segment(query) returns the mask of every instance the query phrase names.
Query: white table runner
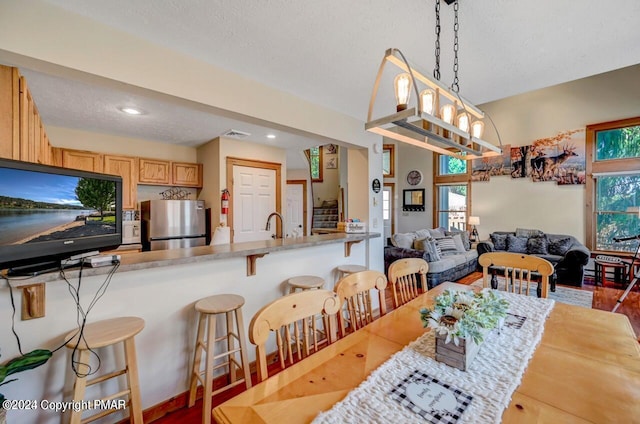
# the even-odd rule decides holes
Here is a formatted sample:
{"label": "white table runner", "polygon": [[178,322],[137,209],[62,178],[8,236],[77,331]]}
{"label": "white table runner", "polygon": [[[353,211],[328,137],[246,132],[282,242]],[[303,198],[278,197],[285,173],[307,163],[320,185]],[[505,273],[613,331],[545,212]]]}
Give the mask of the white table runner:
{"label": "white table runner", "polygon": [[543,334],[545,321],[554,305],[553,300],[500,292],[510,304],[509,313],[526,318],[521,328],[505,326],[499,335],[496,330],[486,338],[468,371],[464,372],[435,361],[434,331],[429,331],[397,353],[377,369],[362,383],[328,411],[319,414],[312,423],[399,423],[424,422],[423,418],[391,398],[391,390],[416,370],[423,372],[472,396],[473,400],[457,422],[462,423],[499,423],[513,393],[520,383],[525,370]]}

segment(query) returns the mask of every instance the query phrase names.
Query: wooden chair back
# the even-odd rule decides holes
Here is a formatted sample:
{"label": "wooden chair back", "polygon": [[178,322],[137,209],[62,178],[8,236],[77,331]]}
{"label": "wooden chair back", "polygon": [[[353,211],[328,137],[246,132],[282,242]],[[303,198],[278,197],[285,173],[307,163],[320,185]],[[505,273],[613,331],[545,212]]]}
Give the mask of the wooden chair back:
{"label": "wooden chair back", "polygon": [[423,259],[419,258],[405,258],[394,261],[389,267],[388,272],[388,279],[392,287],[393,293],[394,309],[402,305],[417,297],[428,290],[426,276],[429,267],[427,262]]}
{"label": "wooden chair back", "polygon": [[[336,285],[334,289],[340,299],[341,311],[338,315],[338,319],[341,337],[346,336],[346,323],[349,323],[350,331],[354,331],[373,321],[373,308],[371,298],[371,290],[377,289],[379,298],[380,316],[386,313],[385,293],[384,291],[387,285],[387,280],[386,275],[378,271],[367,270],[350,274],[341,279]],[[342,310],[346,302],[346,311]]]}
{"label": "wooden chair back", "polygon": [[554,266],[548,261],[539,257],[519,253],[505,252],[489,252],[482,254],[479,258],[479,263],[483,268],[483,287],[490,287],[489,282],[489,267],[500,268],[504,268],[501,274],[505,279],[505,290],[510,292],[528,295],[533,271],[541,276],[538,283],[541,289],[538,291],[543,299],[548,296],[549,284],[549,277],[554,273]]}
{"label": "wooden chair back", "polygon": [[[266,343],[271,332],[275,332],[280,366],[285,369],[285,356],[290,365],[294,362],[294,351],[299,359],[310,354],[312,347],[317,351],[319,330],[323,332],[329,344],[335,341],[335,314],[340,310],[340,300],[336,294],[327,290],[319,289],[292,293],[276,300],[265,306],[256,313],[249,324],[249,340],[256,345],[256,358],[258,379],[263,382],[268,376],[266,357]],[[320,314],[323,318],[323,329],[316,328],[316,319]]]}

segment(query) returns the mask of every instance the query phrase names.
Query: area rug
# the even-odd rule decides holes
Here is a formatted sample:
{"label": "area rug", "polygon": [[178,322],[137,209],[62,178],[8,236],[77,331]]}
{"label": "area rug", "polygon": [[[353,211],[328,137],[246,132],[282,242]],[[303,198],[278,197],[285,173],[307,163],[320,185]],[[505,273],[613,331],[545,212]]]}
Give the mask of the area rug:
{"label": "area rug", "polygon": [[[588,308],[592,308],[593,300],[593,292],[589,291],[563,287],[558,285],[555,292],[549,291],[549,298],[559,302]],[[530,290],[530,295],[536,296],[537,283],[531,283]],[[475,281],[470,285],[480,287],[484,286],[482,278]],[[504,277],[498,277],[499,290],[504,288]]]}

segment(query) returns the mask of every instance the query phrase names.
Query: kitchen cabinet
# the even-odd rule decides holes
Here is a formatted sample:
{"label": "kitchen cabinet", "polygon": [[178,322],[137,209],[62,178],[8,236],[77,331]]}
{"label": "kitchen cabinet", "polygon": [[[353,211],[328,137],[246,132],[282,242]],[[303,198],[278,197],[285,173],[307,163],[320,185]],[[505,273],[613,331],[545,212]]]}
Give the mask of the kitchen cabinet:
{"label": "kitchen cabinet", "polygon": [[139,176],[138,180],[141,184],[164,185],[170,185],[171,181],[171,165],[170,161],[141,158],[139,160]]}
{"label": "kitchen cabinet", "polygon": [[138,159],[134,157],[112,155],[104,154],[103,171],[106,174],[116,175],[122,177],[123,188],[122,205],[124,210],[135,210],[137,203],[137,185],[138,163]]}
{"label": "kitchen cabinet", "polygon": [[172,185],[187,187],[191,187],[202,188],[202,164],[192,163],[185,163],[171,162],[172,168]]}
{"label": "kitchen cabinet", "polygon": [[76,169],[85,171],[103,173],[103,155],[88,151],[84,151],[69,149],[62,149],[62,161],[61,166],[65,168]]}
{"label": "kitchen cabinet", "polygon": [[52,164],[51,147],[39,114],[24,77],[20,76],[18,69],[0,65],[0,157],[5,158],[45,164]]}

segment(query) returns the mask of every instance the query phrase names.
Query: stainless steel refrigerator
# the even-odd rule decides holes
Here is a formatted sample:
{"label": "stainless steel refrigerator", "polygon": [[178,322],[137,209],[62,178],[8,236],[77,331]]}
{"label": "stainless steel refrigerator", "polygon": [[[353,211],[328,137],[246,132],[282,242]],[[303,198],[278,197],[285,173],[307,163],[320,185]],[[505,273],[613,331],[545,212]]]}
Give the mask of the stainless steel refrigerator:
{"label": "stainless steel refrigerator", "polygon": [[150,200],[141,202],[142,238],[143,250],[163,250],[206,245],[206,218],[204,201],[192,200]]}

